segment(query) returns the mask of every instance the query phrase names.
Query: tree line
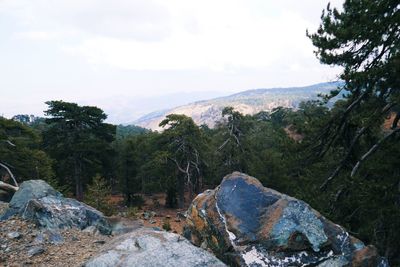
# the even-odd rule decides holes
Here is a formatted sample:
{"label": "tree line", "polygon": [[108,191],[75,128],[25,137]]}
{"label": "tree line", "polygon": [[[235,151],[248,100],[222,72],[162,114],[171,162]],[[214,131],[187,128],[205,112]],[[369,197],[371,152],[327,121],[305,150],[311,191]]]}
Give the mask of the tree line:
{"label": "tree line", "polygon": [[[84,192],[89,191],[91,183],[99,183],[97,175],[117,194],[123,194],[126,206],[139,205],[141,194],[165,192],[167,207],[185,207],[195,195],[207,188],[215,188],[224,176],[234,171],[241,171],[256,177],[266,186],[306,201],[329,218],[345,226],[348,230],[368,243],[374,243],[389,256],[398,255],[397,240],[400,236],[398,175],[400,171],[398,142],[396,138],[388,140],[363,164],[355,175],[350,175],[360,155],[384,136],[391,127],[381,128],[379,121],[373,131],[360,138],[349,162],[325,188],[321,188],[325,181],[346,156],[348,143],[345,139],[330,147],[322,158],[318,153],[321,130],[331,119],[345,111],[348,99],[339,100],[331,110],[319,100],[301,103],[298,109],[277,108],[270,112],[263,112],[253,115],[244,115],[229,107],[222,110],[223,119],[211,129],[205,125],[198,126],[186,115],[170,114],[159,124],[165,128],[162,132],[136,131],[130,134],[117,134],[119,128],[125,131],[127,126],[117,126],[104,123],[105,114],[97,107],[81,107],[75,104],[59,101],[48,101],[47,119],[33,125],[27,125],[11,120],[0,118],[0,136],[3,141],[0,145],[2,163],[7,164],[20,182],[26,179],[45,179],[68,194],[84,200]],[[3,140],[11,142],[12,146]]]}

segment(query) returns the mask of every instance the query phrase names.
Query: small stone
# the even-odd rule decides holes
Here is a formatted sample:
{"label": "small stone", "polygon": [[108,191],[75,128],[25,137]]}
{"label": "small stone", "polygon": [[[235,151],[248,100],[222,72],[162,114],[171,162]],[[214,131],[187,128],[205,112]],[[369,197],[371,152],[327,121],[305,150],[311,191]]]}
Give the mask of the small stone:
{"label": "small stone", "polygon": [[94,226],[88,226],[90,227],[86,227],[82,232],[88,233],[90,235],[95,235],[98,231],[98,229]]}
{"label": "small stone", "polygon": [[177,212],[176,216],[179,218],[184,219],[186,219],[187,215],[187,213],[185,212]]}
{"label": "small stone", "polygon": [[149,220],[154,217],[157,216],[156,212],[152,211],[146,211],[143,213],[143,217],[145,220]]}
{"label": "small stone", "polygon": [[41,254],[45,251],[43,247],[39,246],[35,246],[37,247],[32,247],[32,248],[28,250],[28,255],[29,257],[33,257],[33,256]]}
{"label": "small stone", "polygon": [[92,242],[95,244],[101,244],[102,245],[106,243],[104,240],[96,240]]}
{"label": "small stone", "polygon": [[151,225],[152,224],[155,224],[157,222],[154,220],[150,220]]}
{"label": "small stone", "polygon": [[61,235],[60,233],[56,232],[49,232],[48,234],[48,238],[50,243],[55,245],[59,245],[64,243],[64,239]]}
{"label": "small stone", "polygon": [[33,242],[35,244],[41,244],[45,242],[45,238],[43,234],[41,233],[37,235]]}
{"label": "small stone", "polygon": [[11,232],[7,234],[7,237],[11,239],[18,239],[22,237],[22,235],[18,232]]}
{"label": "small stone", "polygon": [[170,215],[166,215],[166,218],[169,219],[172,217]]}
{"label": "small stone", "polygon": [[74,255],[75,255],[75,253],[70,251],[66,252],[66,254],[71,256]]}
{"label": "small stone", "polygon": [[181,219],[177,218],[176,217],[175,222],[181,222]]}

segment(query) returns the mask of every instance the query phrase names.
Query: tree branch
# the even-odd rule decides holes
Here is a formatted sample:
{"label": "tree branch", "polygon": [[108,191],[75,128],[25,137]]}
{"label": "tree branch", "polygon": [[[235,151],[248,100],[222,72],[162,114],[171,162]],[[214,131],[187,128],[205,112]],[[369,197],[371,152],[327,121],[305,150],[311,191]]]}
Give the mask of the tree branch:
{"label": "tree branch", "polygon": [[385,141],[396,134],[396,133],[400,132],[400,128],[399,128],[395,130],[385,136],[381,139],[366,152],[360,159],[354,167],[351,173],[351,177],[353,177],[355,175],[359,168],[362,162],[364,161],[374,153],[382,144]]}
{"label": "tree branch", "polygon": [[10,185],[10,184],[2,182],[1,180],[0,183],[0,189],[4,189],[3,190],[16,192],[19,188],[20,187]]}
{"label": "tree branch", "polygon": [[[356,143],[359,139],[365,132],[370,127],[373,120],[371,120],[368,124],[360,129],[354,138],[353,138],[348,151],[345,156],[342,160],[339,165],[335,170],[324,182],[320,187],[321,190],[324,190],[330,181],[334,179],[340,172],[343,167],[350,157],[351,153],[353,150]],[[380,112],[380,114],[383,114],[390,110],[392,107],[396,105],[396,103],[388,103]],[[376,111],[369,117],[373,117],[376,113],[378,111]]]}
{"label": "tree branch", "polygon": [[14,183],[17,188],[18,186],[18,184],[13,174],[9,168],[5,165],[2,163],[0,163],[0,166],[4,168],[8,172]]}

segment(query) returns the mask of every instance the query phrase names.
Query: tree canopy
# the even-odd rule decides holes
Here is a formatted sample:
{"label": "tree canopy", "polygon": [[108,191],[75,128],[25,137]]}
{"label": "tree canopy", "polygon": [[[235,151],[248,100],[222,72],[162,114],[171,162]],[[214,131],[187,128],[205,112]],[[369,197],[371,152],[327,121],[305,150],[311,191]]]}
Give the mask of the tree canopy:
{"label": "tree canopy", "polygon": [[48,117],[45,122],[50,126],[44,132],[44,144],[46,149],[49,153],[57,162],[57,176],[63,184],[70,183],[75,187],[75,196],[79,199],[83,199],[84,186],[97,173],[103,174],[112,154],[111,143],[115,137],[115,126],[103,122],[107,117],[105,113],[100,109],[96,107],[86,106],[78,106],[77,104],[60,101],[48,101],[49,108],[45,113]]}
{"label": "tree canopy", "polygon": [[[342,90],[346,92],[346,101],[342,109],[337,112],[327,124],[322,135],[322,143],[318,156],[324,155],[331,146],[343,141],[347,142],[346,153],[342,162],[322,187],[326,186],[341,170],[347,164],[352,164],[352,176],[357,172],[362,162],[369,158],[385,141],[395,136],[400,130],[397,124],[400,117],[399,109],[400,91],[400,9],[398,0],[385,0],[381,1],[365,0],[346,0],[343,6],[343,11],[329,6],[323,12],[321,18],[321,24],[317,32],[312,34],[307,33],[316,49],[315,53],[322,63],[344,67],[340,77],[345,82],[343,87],[333,93],[331,98]],[[370,147],[365,147],[362,153],[350,162],[351,158],[356,155],[355,149],[365,136],[383,123],[384,118],[395,112],[395,117],[392,121],[391,131],[387,131],[374,142],[370,142]]]}

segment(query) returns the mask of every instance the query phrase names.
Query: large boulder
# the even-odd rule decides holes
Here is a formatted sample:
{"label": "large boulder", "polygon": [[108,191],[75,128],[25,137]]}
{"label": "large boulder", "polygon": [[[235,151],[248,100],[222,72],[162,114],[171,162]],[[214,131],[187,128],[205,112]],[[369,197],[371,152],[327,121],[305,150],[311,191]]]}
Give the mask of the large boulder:
{"label": "large boulder", "polygon": [[374,246],[366,246],[359,240],[349,235],[341,226],[334,224],[304,202],[263,186],[257,179],[242,173],[235,172],[224,178],[221,184],[214,190],[208,190],[196,197],[189,208],[185,236],[195,244],[211,250],[222,260],[232,266],[330,266],[334,267],[347,266],[386,266],[385,261],[380,258]]}
{"label": "large boulder", "polygon": [[106,245],[100,250],[99,254],[90,259],[84,266],[87,267],[112,267],[117,266],[122,267],[139,266],[143,267],[172,266],[170,267],[181,266],[189,267],[193,266],[200,267],[212,266],[219,267],[226,266],[212,254],[206,251],[194,246],[184,238],[179,235],[163,231],[156,230],[149,228],[141,228],[134,231],[117,237]]}
{"label": "large boulder", "polygon": [[54,189],[42,180],[30,180],[22,183],[19,189],[14,195],[9,204],[8,208],[0,218],[0,220],[5,220],[13,216],[19,216],[25,219],[32,221],[42,228],[53,229],[76,228],[83,229],[90,226],[94,226],[103,234],[111,234],[111,227],[107,220],[101,212],[85,204],[74,199],[64,198],[62,194]]}

